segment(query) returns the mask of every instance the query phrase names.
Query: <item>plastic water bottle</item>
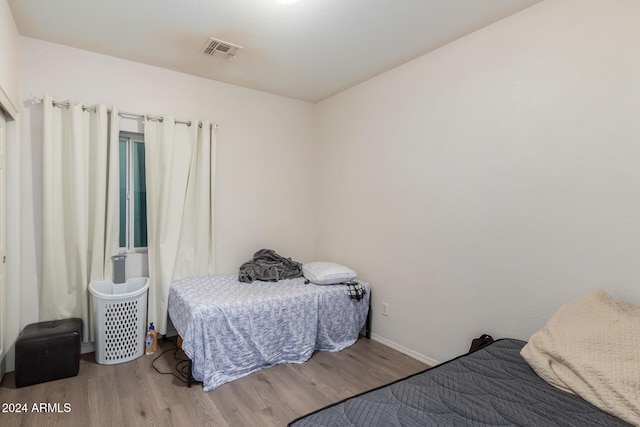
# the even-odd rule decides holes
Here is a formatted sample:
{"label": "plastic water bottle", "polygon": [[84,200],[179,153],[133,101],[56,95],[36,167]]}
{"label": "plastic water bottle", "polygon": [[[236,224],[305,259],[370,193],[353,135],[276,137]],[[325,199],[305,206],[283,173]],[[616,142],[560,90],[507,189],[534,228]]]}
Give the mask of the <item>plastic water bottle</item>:
{"label": "plastic water bottle", "polygon": [[154,326],[153,322],[151,322],[149,328],[150,331],[152,335],[152,344],[153,352],[157,351],[157,333]]}
{"label": "plastic water bottle", "polygon": [[150,355],[154,353],[153,344],[154,341],[153,336],[151,329],[149,329],[146,334],[145,343],[145,353],[146,355]]}

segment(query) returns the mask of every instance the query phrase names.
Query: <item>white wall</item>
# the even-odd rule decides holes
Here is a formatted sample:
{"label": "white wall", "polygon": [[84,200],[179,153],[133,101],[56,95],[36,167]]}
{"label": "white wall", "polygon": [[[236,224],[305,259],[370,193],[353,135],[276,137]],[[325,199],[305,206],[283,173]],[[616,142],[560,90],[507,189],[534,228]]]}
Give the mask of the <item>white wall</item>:
{"label": "white wall", "polygon": [[23,105],[23,168],[22,179],[25,197],[23,203],[23,259],[25,265],[22,288],[23,303],[21,309],[23,325],[38,320],[38,285],[40,281],[41,247],[41,159],[42,105],[30,105],[28,101],[34,96],[41,97],[47,92],[56,99],[90,104],[103,103],[116,106],[122,111],[155,115],[170,114],[180,119],[211,119],[220,125],[217,134],[218,152],[215,218],[217,273],[222,274],[235,274],[242,263],[250,259],[256,250],[267,247],[304,262],[312,260],[314,252],[314,215],[310,194],[312,170],[311,165],[311,147],[313,143],[314,108],[312,104],[208,80],[163,69],[70,48],[29,38],[20,37],[21,54],[20,101]]}
{"label": "white wall", "polygon": [[[316,257],[346,263],[372,284],[374,301],[373,336],[440,362],[468,350],[471,338],[487,331],[497,337],[529,338],[562,303],[601,286],[614,296],[640,304],[640,119],[640,24],[640,1],[565,0],[543,2],[318,104],[319,143],[316,154],[317,238]],[[389,317],[381,316],[380,304],[389,303]]]}
{"label": "white wall", "polygon": [[[22,325],[36,320],[40,257],[41,106],[28,105],[28,98],[49,93],[58,99],[117,105],[123,111],[213,119],[220,124],[216,212],[218,273],[231,273],[257,249],[267,246],[300,260],[325,259],[349,264],[374,286],[374,337],[428,358],[441,361],[467,350],[471,338],[483,333],[527,339],[562,303],[598,286],[617,296],[640,304],[640,290],[635,283],[639,272],[640,238],[639,157],[640,52],[635,46],[640,30],[636,24],[640,3],[633,1],[566,0],[546,1],[318,104],[314,105],[27,38],[20,38],[20,103],[22,107],[22,259]],[[389,317],[379,315],[381,302],[389,303]]]}
{"label": "white wall", "polygon": [[19,209],[21,190],[19,179],[20,171],[19,143],[20,139],[20,118],[18,112],[19,72],[19,34],[9,7],[6,0],[0,0],[0,103],[9,114],[4,116],[7,120],[6,171],[6,203],[3,207],[6,211],[6,251],[7,257],[5,281],[6,285],[5,302],[0,308],[1,323],[3,330],[0,335],[4,340],[3,346],[4,354],[0,355],[0,380],[5,370],[12,371],[14,364],[14,357],[13,346],[19,332],[20,278],[20,236],[19,232],[20,222],[20,214]]}
{"label": "white wall", "polygon": [[17,108],[18,93],[19,87],[18,51],[19,47],[18,44],[19,34],[10,9],[7,0],[0,0],[0,92],[4,93],[15,108]]}

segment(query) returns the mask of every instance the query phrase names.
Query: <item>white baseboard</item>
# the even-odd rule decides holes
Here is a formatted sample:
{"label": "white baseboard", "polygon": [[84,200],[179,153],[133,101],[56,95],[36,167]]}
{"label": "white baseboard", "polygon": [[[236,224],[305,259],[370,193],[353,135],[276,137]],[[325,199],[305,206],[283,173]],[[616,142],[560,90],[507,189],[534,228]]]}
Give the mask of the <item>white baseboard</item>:
{"label": "white baseboard", "polygon": [[[441,362],[410,349],[374,333],[371,334],[371,339],[411,357],[432,367],[441,363]],[[83,342],[81,346],[81,354],[90,353],[95,351],[94,343],[85,343]],[[167,331],[166,337],[178,336],[177,331],[171,326]]]}
{"label": "white baseboard", "polygon": [[[95,347],[94,343],[90,343],[82,342],[81,345],[81,354],[92,353],[90,352],[95,352]],[[178,334],[172,324],[169,324],[167,332],[166,337],[170,337],[177,336]]]}
{"label": "white baseboard", "polygon": [[90,353],[95,351],[94,343],[88,343],[82,342],[81,345],[81,354],[83,354]]}
{"label": "white baseboard", "polygon": [[441,362],[410,349],[376,334],[372,333],[370,338],[385,345],[404,354],[409,356],[432,367],[440,364]]}
{"label": "white baseboard", "polygon": [[166,337],[169,337],[178,336],[178,333],[175,328],[170,318],[168,318],[167,326],[167,330]]}
{"label": "white baseboard", "polygon": [[0,382],[1,382],[6,372],[6,363],[4,355],[3,356],[0,360]]}

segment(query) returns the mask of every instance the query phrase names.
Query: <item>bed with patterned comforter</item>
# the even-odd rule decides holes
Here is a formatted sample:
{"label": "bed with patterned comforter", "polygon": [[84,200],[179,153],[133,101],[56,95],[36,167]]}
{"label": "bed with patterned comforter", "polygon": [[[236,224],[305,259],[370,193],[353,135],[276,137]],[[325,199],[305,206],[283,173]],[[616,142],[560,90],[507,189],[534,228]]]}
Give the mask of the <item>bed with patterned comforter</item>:
{"label": "bed with patterned comforter", "polygon": [[360,301],[351,297],[347,285],[317,285],[305,282],[303,277],[275,282],[256,281],[252,283],[241,283],[236,275],[191,278],[178,280],[172,283],[169,294],[168,309],[171,321],[182,339],[182,349],[191,360],[193,378],[203,382],[204,391],[209,391],[223,384],[272,365],[283,363],[302,363],[308,360],[314,351],[339,351],[355,343],[366,322],[369,309],[370,285],[365,282],[359,282],[367,292]]}

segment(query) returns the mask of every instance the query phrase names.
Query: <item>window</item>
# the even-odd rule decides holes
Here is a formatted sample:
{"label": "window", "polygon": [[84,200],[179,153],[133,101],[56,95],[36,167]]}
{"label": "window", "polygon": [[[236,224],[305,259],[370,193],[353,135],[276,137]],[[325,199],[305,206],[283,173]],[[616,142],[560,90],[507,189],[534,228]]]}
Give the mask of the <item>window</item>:
{"label": "window", "polygon": [[119,140],[120,206],[120,227],[119,244],[122,249],[133,250],[147,247],[147,219],[145,165],[145,151],[143,134],[121,132]]}

